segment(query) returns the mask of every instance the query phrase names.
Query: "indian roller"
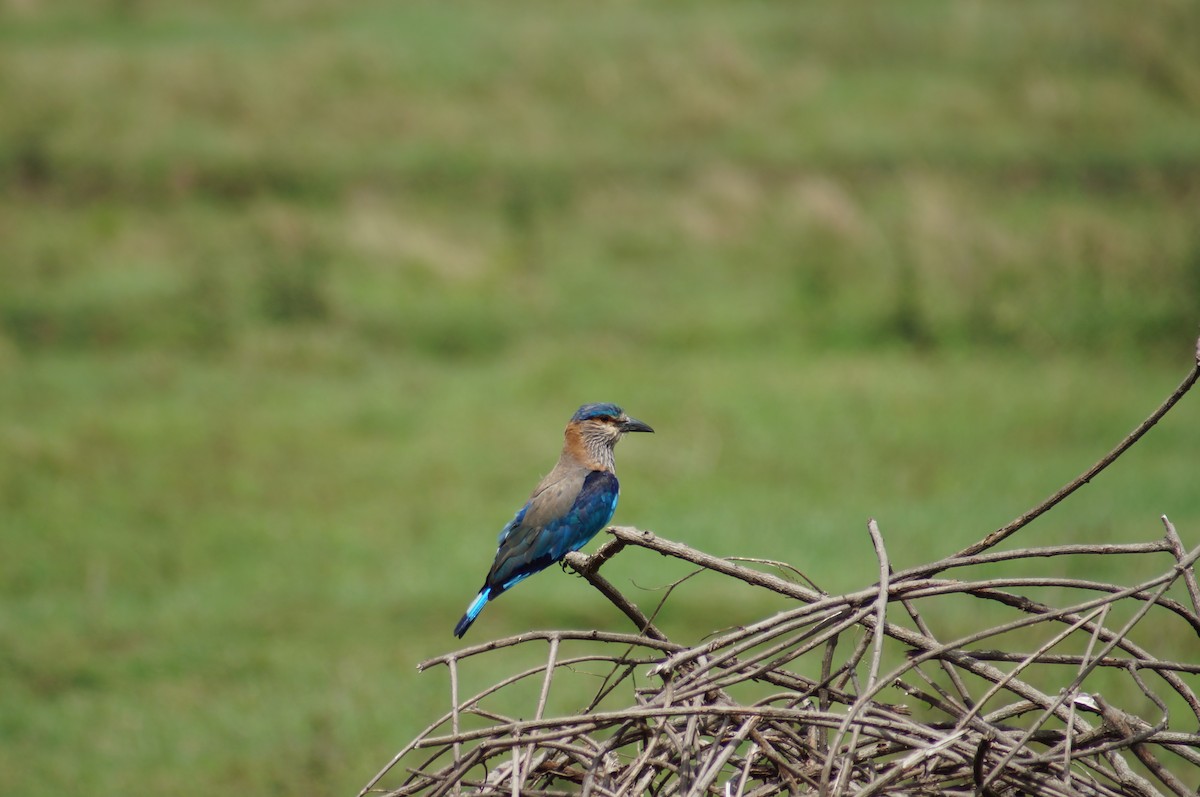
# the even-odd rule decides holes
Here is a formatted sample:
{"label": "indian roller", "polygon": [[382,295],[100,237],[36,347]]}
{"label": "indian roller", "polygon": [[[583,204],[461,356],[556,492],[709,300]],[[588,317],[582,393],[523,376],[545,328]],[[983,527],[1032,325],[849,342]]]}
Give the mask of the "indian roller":
{"label": "indian roller", "polygon": [[617,507],[619,487],[615,472],[614,447],[626,432],[654,432],[646,423],[630,417],[617,405],[608,402],[581,405],[565,427],[563,449],[557,464],[540,482],[526,503],[500,533],[496,556],[482,587],[454,629],[454,635],[461,639],[486,604],[526,578],[563,559],[565,555],[584,546],[609,522]]}

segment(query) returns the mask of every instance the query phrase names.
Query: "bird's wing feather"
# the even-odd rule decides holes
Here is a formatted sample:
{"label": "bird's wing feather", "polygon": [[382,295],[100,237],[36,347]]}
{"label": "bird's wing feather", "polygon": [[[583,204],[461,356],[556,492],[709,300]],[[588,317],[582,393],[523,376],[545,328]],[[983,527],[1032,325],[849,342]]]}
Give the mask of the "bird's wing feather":
{"label": "bird's wing feather", "polygon": [[604,471],[588,471],[577,491],[570,489],[575,479],[567,478],[550,484],[538,492],[521,511],[502,535],[496,559],[486,581],[494,596],[559,560],[567,553],[583,546],[610,520],[616,508],[619,486],[614,474]]}
{"label": "bird's wing feather", "polygon": [[502,546],[510,533],[522,523],[530,507],[530,503],[522,507],[502,530],[498,537],[498,546]]}

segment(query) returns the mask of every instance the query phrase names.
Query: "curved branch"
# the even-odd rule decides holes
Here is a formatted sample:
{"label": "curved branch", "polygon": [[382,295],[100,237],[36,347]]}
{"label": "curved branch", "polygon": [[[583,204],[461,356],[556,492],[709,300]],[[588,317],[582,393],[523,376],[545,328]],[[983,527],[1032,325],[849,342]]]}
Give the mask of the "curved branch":
{"label": "curved branch", "polygon": [[[948,558],[951,561],[975,555],[992,547],[1023,528],[1093,479],[1115,461],[1148,431],[1189,391],[1200,377],[1200,339],[1197,343],[1197,357],[1189,373],[1167,399],[1110,452],[1076,478],[1041,503],[985,537]],[[926,569],[921,575],[934,574],[944,567],[932,570]],[[938,568],[941,563],[934,563],[930,568]]]}

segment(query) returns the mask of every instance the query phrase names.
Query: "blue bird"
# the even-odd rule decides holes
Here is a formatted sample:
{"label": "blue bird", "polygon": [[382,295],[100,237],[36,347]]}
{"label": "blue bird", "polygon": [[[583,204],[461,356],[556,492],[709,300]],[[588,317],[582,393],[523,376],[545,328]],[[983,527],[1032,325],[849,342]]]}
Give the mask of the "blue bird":
{"label": "blue bird", "polygon": [[555,468],[542,479],[526,503],[500,533],[496,556],[483,585],[454,630],[454,636],[461,638],[478,616],[486,604],[521,581],[559,561],[568,553],[579,549],[594,537],[612,518],[618,501],[619,485],[615,473],[614,446],[626,432],[654,432],[650,425],[626,415],[620,407],[609,402],[582,405],[566,425],[562,453]]}

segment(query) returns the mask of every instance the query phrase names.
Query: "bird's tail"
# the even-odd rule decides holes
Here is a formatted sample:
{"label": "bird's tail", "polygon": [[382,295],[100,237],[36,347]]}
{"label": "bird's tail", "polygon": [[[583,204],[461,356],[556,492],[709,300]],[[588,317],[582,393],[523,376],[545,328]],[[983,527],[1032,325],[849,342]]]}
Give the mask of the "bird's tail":
{"label": "bird's tail", "polygon": [[485,585],[468,607],[465,613],[456,626],[454,630],[454,636],[461,639],[478,616],[488,601],[491,596],[491,589]]}

